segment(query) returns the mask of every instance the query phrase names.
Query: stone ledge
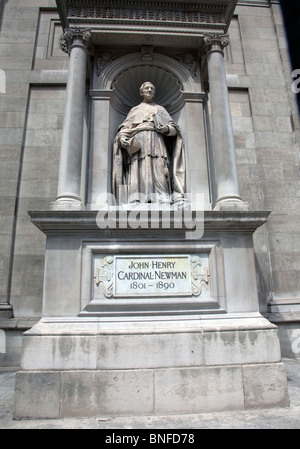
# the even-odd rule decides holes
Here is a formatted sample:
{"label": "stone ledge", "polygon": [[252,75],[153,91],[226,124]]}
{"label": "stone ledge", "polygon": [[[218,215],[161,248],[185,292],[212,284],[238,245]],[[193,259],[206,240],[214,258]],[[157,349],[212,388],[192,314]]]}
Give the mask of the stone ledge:
{"label": "stone ledge", "polygon": [[26,333],[23,340],[22,368],[26,370],[59,370],[66,369],[84,370],[139,369],[208,366],[218,366],[260,363],[272,363],[280,361],[280,350],[276,327],[260,318],[255,325],[248,322],[243,325],[241,320],[235,320],[226,328],[226,319],[212,321],[208,327],[195,322],[193,327],[183,326],[179,330],[178,323],[166,323],[155,328],[150,322],[147,327],[139,326],[120,329],[103,329],[95,323],[89,322],[70,325],[66,323],[48,323],[42,322]]}
{"label": "stone ledge", "polygon": [[158,320],[141,320],[133,321],[131,320],[118,322],[106,321],[96,317],[79,317],[73,316],[43,317],[33,328],[26,332],[26,335],[35,336],[49,335],[53,336],[58,335],[119,335],[176,332],[176,333],[187,332],[210,332],[224,330],[222,331],[278,329],[277,327],[258,313],[250,313],[247,315],[231,314],[227,314],[223,317],[214,315],[198,317],[195,319],[188,319],[168,320],[161,318]]}
{"label": "stone ledge", "polygon": [[1,323],[2,319],[9,319],[12,317],[13,313],[13,308],[10,304],[6,303],[0,303],[0,321]]}
{"label": "stone ledge", "polygon": [[297,312],[278,312],[264,313],[265,318],[271,322],[276,324],[283,323],[293,322],[300,323],[300,311],[295,311]]}
{"label": "stone ledge", "polygon": [[[154,232],[168,229],[168,231],[179,230],[183,231],[196,229],[198,221],[205,231],[229,230],[232,231],[246,231],[253,232],[259,227],[266,223],[270,212],[268,211],[182,211],[182,219],[178,220],[178,211],[165,211],[137,210],[136,215],[141,214],[140,227],[131,231],[134,232],[146,232],[150,230]],[[97,223],[97,216],[99,211],[28,211],[32,222],[43,232],[47,234],[52,232],[73,231],[91,231],[106,232],[110,230],[131,230],[127,225],[132,211],[124,210],[108,210],[101,210],[101,215],[111,212],[114,216],[109,220],[107,229],[100,229]],[[151,212],[158,214],[158,227],[151,227]],[[171,223],[167,229],[166,222]]]}
{"label": "stone ledge", "polygon": [[39,319],[37,318],[29,318],[26,317],[22,318],[6,318],[0,319],[0,329],[7,330],[26,330],[31,329],[34,325],[38,323]]}

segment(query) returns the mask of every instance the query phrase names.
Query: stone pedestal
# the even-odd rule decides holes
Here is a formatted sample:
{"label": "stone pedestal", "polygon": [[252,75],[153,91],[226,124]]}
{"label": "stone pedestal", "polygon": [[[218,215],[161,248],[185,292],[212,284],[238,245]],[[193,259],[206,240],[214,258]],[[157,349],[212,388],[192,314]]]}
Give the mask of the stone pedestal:
{"label": "stone pedestal", "polygon": [[[281,360],[277,328],[259,314],[256,288],[252,235],[256,228],[265,222],[268,214],[261,212],[205,212],[203,219],[204,232],[201,238],[196,233],[200,228],[199,215],[193,210],[185,220],[174,220],[173,216],[167,234],[164,228],[165,217],[161,211],[155,228],[142,229],[143,221],[138,221],[136,230],[125,226],[131,212],[125,211],[108,230],[97,227],[97,212],[31,212],[32,220],[47,235],[43,319],[24,335],[21,371],[16,376],[15,418],[47,418],[192,413],[288,405],[286,376]],[[97,262],[108,256],[110,265],[121,257],[132,261],[137,254],[145,260],[177,260],[181,257],[199,258],[203,271],[191,270],[191,281],[204,283],[200,291],[192,291],[176,298],[168,295],[118,294],[119,281],[115,271],[109,271],[104,262],[99,274]]]}
{"label": "stone pedestal", "polygon": [[276,328],[263,318],[253,316],[249,318],[209,318],[205,319],[124,323],[103,323],[100,319],[82,320],[78,319],[57,321],[45,319],[27,333],[24,340],[22,371],[16,374],[16,403],[15,418],[46,418],[182,414],[278,406],[288,405],[284,366],[280,361],[280,351]]}

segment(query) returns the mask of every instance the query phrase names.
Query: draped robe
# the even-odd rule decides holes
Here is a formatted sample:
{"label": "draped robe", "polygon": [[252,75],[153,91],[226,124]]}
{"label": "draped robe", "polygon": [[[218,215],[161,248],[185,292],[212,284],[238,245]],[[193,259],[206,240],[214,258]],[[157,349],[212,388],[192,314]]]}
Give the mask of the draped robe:
{"label": "draped robe", "polygon": [[[178,126],[163,107],[154,103],[150,104],[143,102],[131,110],[125,120],[120,126],[114,141],[113,158],[113,168],[112,191],[118,205],[123,202],[120,193],[125,191],[126,202],[134,202],[139,201],[152,202],[154,197],[161,202],[170,202],[170,195],[173,201],[184,197],[185,189],[185,158],[183,140]],[[161,126],[168,125],[169,133],[164,135],[156,131],[158,121]],[[122,147],[121,138],[126,138],[128,142],[127,148]]]}

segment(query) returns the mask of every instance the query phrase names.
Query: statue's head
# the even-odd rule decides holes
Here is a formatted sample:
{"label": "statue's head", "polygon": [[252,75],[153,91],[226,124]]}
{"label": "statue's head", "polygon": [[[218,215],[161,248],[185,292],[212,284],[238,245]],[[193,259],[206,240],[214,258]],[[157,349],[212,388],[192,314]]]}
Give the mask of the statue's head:
{"label": "statue's head", "polygon": [[149,95],[150,91],[151,93],[152,99],[155,95],[155,87],[151,82],[147,81],[143,83],[140,88],[140,95],[144,97],[145,99],[145,95]]}

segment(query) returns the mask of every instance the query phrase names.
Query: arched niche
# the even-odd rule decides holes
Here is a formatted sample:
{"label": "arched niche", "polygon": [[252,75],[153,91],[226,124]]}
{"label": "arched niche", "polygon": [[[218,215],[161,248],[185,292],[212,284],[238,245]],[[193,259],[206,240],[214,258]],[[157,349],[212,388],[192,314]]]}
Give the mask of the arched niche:
{"label": "arched niche", "polygon": [[200,79],[199,74],[192,76],[189,70],[177,60],[168,56],[160,54],[153,54],[150,59],[142,59],[141,53],[134,53],[116,59],[106,66],[97,77],[95,83],[95,89],[112,91],[111,101],[114,108],[122,114],[127,114],[130,109],[140,102],[139,89],[140,85],[146,81],[151,81],[156,87],[156,102],[162,105],[168,110],[170,114],[174,114],[184,106],[184,92],[197,92],[200,88]]}
{"label": "arched niche", "polygon": [[210,208],[210,194],[208,168],[207,143],[205,123],[204,102],[205,95],[201,90],[200,74],[192,71],[179,60],[162,54],[154,54],[149,58],[143,59],[141,53],[134,53],[111,60],[100,71],[95,60],[93,89],[91,90],[92,104],[91,154],[88,185],[88,202],[92,210],[99,201],[99,197],[103,198],[106,192],[111,192],[112,151],[113,143],[118,127],[125,118],[130,109],[141,102],[139,91],[141,84],[146,81],[151,81],[156,87],[155,102],[165,107],[173,118],[180,126],[183,136],[186,149],[187,167],[187,186],[188,192],[204,192],[206,208]]}
{"label": "arched niche", "polygon": [[112,96],[112,106],[119,112],[126,115],[130,109],[141,102],[141,98],[139,92],[139,87],[146,81],[152,82],[156,87],[156,91],[155,102],[165,107],[172,116],[174,114],[183,107],[182,90],[182,86],[178,79],[167,70],[153,65],[137,65],[126,70],[116,77],[116,78],[112,84],[113,95]]}

